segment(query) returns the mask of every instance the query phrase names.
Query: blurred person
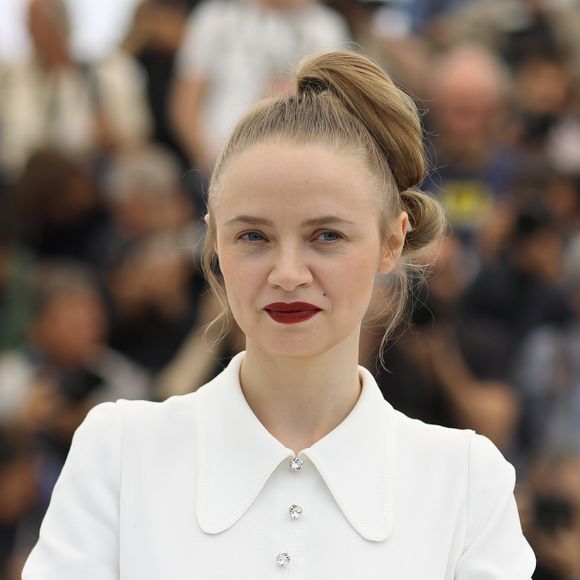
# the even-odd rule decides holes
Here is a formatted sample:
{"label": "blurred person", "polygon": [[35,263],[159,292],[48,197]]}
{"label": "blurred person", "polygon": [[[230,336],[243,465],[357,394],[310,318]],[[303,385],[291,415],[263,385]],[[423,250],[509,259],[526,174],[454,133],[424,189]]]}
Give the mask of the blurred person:
{"label": "blurred person", "polygon": [[192,163],[201,174],[203,180],[207,179],[218,154],[234,124],[251,104],[268,95],[289,90],[289,74],[300,58],[313,51],[341,47],[349,38],[346,24],[338,13],[313,0],[243,0],[235,3],[225,0],[206,0],[197,7],[189,18],[178,57],[171,113],[175,129]]}
{"label": "blurred person", "polygon": [[445,24],[448,46],[468,40],[482,43],[498,54],[512,70],[521,62],[530,57],[543,57],[565,51],[570,53],[573,66],[576,73],[580,72],[580,17],[576,0],[491,0],[484,2],[470,2],[453,14],[453,18],[448,18]]}
{"label": "blurred person", "polygon": [[100,400],[113,400],[119,397],[134,398],[146,398],[149,394],[148,378],[144,371],[108,347],[106,343],[106,318],[103,304],[94,275],[84,265],[65,263],[45,264],[39,272],[35,298],[36,312],[29,328],[29,341],[22,349],[6,352],[0,358],[0,424],[34,424],[37,410],[41,413],[55,403],[50,391],[43,387],[37,388],[38,381],[45,376],[58,376],[78,369],[87,369],[103,377],[106,386],[100,392]]}
{"label": "blurred person", "polygon": [[576,173],[564,173],[556,172],[549,184],[546,196],[550,201],[550,210],[564,238],[567,246],[577,235],[580,231],[580,170]]}
{"label": "blurred person", "polygon": [[540,208],[544,211],[554,230],[559,232],[563,248],[566,249],[571,240],[577,235],[580,227],[580,180],[577,174],[560,171],[546,159],[541,162],[531,165],[527,161],[519,167],[512,178],[508,193],[500,202],[495,204],[491,212],[483,222],[477,234],[475,242],[478,258],[481,264],[490,264],[497,260],[510,244],[514,224],[522,208]]}
{"label": "blurred person", "polygon": [[497,199],[505,193],[514,164],[514,159],[507,146],[502,135],[502,127],[505,119],[509,82],[509,76],[501,63],[493,53],[481,46],[473,45],[459,45],[440,56],[432,65],[429,77],[429,108],[427,121],[433,150],[433,170],[426,184],[427,188],[440,197],[449,221],[455,232],[467,241],[471,240]]}
{"label": "blurred person", "polygon": [[514,70],[514,104],[516,111],[518,126],[518,141],[522,147],[533,150],[538,148],[540,152],[545,152],[549,133],[555,129],[567,107],[571,93],[572,83],[571,71],[563,54],[556,53],[552,55],[533,55],[522,58]]}
{"label": "blurred person", "polygon": [[151,372],[156,373],[169,363],[198,320],[201,295],[208,287],[196,272],[190,253],[176,247],[171,240],[158,237],[130,244],[106,270],[107,290],[110,306],[110,324],[109,345]]}
{"label": "blurred person", "polygon": [[109,211],[101,197],[98,183],[95,176],[85,162],[60,149],[52,147],[39,149],[28,160],[21,175],[11,191],[11,201],[15,207],[16,228],[23,246],[27,248],[39,259],[52,258],[71,258],[91,264],[97,264],[100,250],[97,238],[98,234],[109,222]]}
{"label": "blurred person", "polygon": [[580,174],[580,112],[578,84],[579,77],[574,78],[572,65],[568,54],[564,51],[551,54],[536,55],[521,60],[514,72],[515,100],[514,104],[517,127],[516,138],[522,153],[529,158],[528,165],[541,165],[546,158],[553,168],[560,173],[572,176]]}
{"label": "blurred person", "polygon": [[533,580],[574,580],[580,577],[580,447],[548,447],[535,456],[530,471],[529,482],[520,495],[520,502],[522,514],[522,524],[539,559]]}
{"label": "blurred person", "polygon": [[29,62],[17,63],[3,67],[1,74],[0,123],[0,166],[11,179],[16,179],[30,155],[38,148],[47,145],[57,145],[76,155],[89,155],[113,149],[130,147],[141,143],[148,137],[150,124],[149,114],[143,92],[143,83],[138,70],[133,61],[121,51],[116,51],[97,64],[76,62],[70,49],[70,25],[65,3],[61,0],[30,0],[28,11],[28,28],[34,51],[34,58]]}
{"label": "blurred person", "polygon": [[499,158],[503,157],[503,183],[500,193],[505,192],[505,176],[510,177],[509,167],[523,166],[523,170],[544,164],[546,157],[558,171],[575,172],[580,166],[580,134],[578,108],[573,102],[580,73],[580,13],[573,3],[544,0],[503,0],[486,2],[475,2],[456,12],[447,24],[450,31],[449,46],[464,42],[478,42],[496,55],[506,66],[512,79],[509,106],[504,115],[501,129],[503,144],[498,143]]}
{"label": "blurred person", "polygon": [[545,447],[567,447],[576,446],[580,449],[580,369],[578,362],[580,358],[580,238],[578,234],[566,253],[564,284],[572,309],[571,315],[564,325],[546,324],[529,334],[521,345],[513,369],[514,381],[517,386],[523,409],[519,432],[519,454],[524,465],[538,452]]}
{"label": "blurred person", "polygon": [[572,175],[580,175],[580,88],[576,84],[573,89],[573,95],[571,98],[571,105],[563,112],[557,125],[552,129],[548,135],[546,146],[546,154],[553,165],[562,173]]}
{"label": "blurred person", "polygon": [[102,232],[99,244],[102,248],[110,247],[110,251],[114,253],[116,244],[121,245],[160,234],[172,234],[178,245],[192,247],[193,251],[199,251],[199,245],[203,236],[204,228],[200,224],[199,209],[186,194],[181,169],[175,156],[167,149],[157,145],[151,145],[140,149],[113,156],[105,178],[106,200],[112,214],[111,227]]}
{"label": "blurred person", "polygon": [[[520,137],[525,147],[539,149],[539,156],[544,155],[558,172],[569,175],[580,175],[580,67],[575,69],[574,56],[571,50],[562,50],[538,55],[524,60],[516,70],[517,103],[521,128]],[[575,57],[580,58],[580,50]]]}
{"label": "blurred person", "polygon": [[200,0],[142,0],[136,8],[131,25],[122,45],[123,49],[133,56],[146,74],[146,94],[153,121],[152,139],[157,142],[171,149],[179,158],[184,167],[188,167],[187,158],[176,136],[168,117],[169,95],[175,69],[176,54],[182,41],[187,15],[192,8],[198,4]]}
{"label": "blurred person", "polygon": [[535,203],[523,202],[523,209],[517,207],[510,211],[507,221],[509,225],[505,245],[499,253],[484,263],[462,297],[462,310],[468,315],[488,320],[501,327],[506,338],[505,348],[510,357],[514,357],[521,343],[529,333],[547,324],[559,325],[567,322],[573,314],[563,286],[565,247],[561,232],[544,204],[536,198]]}
{"label": "blurred person", "polygon": [[205,229],[195,218],[197,211],[185,194],[178,162],[168,150],[159,146],[151,146],[113,157],[107,176],[107,201],[112,213],[111,224],[100,233],[98,245],[101,249],[101,263],[109,299],[110,329],[109,344],[153,372],[157,372],[168,363],[185,338],[195,326],[202,294],[206,288],[194,265],[198,263]]}
{"label": "blurred person", "polygon": [[371,44],[385,67],[398,81],[420,99],[428,99],[429,79],[434,58],[440,51],[450,47],[447,30],[457,13],[474,3],[473,0],[388,0],[384,2],[367,2],[378,7],[371,18],[368,28],[368,34],[363,45]]}
{"label": "blurred person", "polygon": [[383,292],[390,290],[388,280],[379,281],[363,333],[361,357],[372,370],[384,397],[401,411],[423,421],[459,428],[471,428],[487,436],[505,453],[510,454],[519,411],[517,398],[509,381],[510,361],[506,356],[505,339],[499,327],[492,322],[465,315],[461,310],[461,296],[474,275],[477,266],[456,237],[446,237],[433,250],[434,258],[427,283],[418,285],[413,293],[412,304],[411,329],[391,344],[383,357],[379,357],[374,308],[384,300]]}
{"label": "blurred person", "polygon": [[0,577],[4,580],[17,580],[20,576],[23,562],[31,547],[31,535],[33,540],[37,532],[38,524],[46,507],[41,500],[41,461],[33,440],[29,434],[16,429],[0,426]]}

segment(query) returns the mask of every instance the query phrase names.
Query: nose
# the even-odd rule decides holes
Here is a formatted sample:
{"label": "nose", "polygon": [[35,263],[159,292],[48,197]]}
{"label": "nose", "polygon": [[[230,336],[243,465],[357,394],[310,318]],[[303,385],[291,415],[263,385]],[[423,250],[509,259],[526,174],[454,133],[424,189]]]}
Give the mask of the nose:
{"label": "nose", "polygon": [[280,247],[279,251],[271,253],[273,258],[268,279],[268,281],[271,285],[279,287],[287,291],[293,291],[297,286],[310,285],[313,280],[312,273],[305,256],[298,248],[288,245]]}

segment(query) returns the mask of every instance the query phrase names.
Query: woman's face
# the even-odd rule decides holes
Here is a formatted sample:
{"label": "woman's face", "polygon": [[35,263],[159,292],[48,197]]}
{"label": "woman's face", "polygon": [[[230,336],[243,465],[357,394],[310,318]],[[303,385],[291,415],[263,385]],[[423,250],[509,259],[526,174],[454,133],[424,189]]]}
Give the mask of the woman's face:
{"label": "woman's face", "polygon": [[[217,253],[232,314],[248,340],[263,350],[280,356],[309,357],[321,354],[350,338],[357,346],[360,324],[369,304],[376,272],[386,273],[392,270],[400,252],[407,224],[407,215],[403,212],[390,222],[392,252],[381,247],[379,224],[381,208],[376,181],[361,158],[347,153],[337,152],[324,145],[299,145],[279,143],[257,145],[232,157],[218,183],[219,190],[214,206],[217,235]],[[264,308],[274,302],[292,303],[296,301],[306,302],[320,309],[315,315],[303,321],[288,324],[275,320]]]}

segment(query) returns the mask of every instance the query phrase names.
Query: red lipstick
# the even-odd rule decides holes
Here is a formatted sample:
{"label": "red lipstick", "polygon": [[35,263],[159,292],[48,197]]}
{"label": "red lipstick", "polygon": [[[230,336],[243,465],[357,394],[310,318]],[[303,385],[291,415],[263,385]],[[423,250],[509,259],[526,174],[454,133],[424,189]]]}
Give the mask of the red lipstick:
{"label": "red lipstick", "polygon": [[306,320],[317,314],[321,309],[314,305],[303,302],[294,302],[290,303],[278,302],[267,304],[264,308],[271,318],[280,323],[289,324],[298,323]]}

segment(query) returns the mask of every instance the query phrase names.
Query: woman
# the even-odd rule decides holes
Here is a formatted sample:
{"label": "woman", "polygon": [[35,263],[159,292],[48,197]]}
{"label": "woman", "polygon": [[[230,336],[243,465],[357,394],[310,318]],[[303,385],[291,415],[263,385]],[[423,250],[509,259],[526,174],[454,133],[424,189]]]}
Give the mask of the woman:
{"label": "woman", "polygon": [[78,431],[41,529],[40,538],[25,567],[22,580],[121,580],[268,578],[357,579],[530,580],[535,564],[534,554],[523,536],[513,495],[515,471],[488,439],[471,431],[444,428],[408,418],[384,400],[370,372],[357,364],[361,323],[369,303],[376,274],[393,275],[390,330],[397,322],[405,299],[407,275],[422,251],[441,235],[443,220],[439,206],[429,197],[411,188],[422,180],[424,168],[421,128],[414,103],[374,64],[359,54],[339,51],[318,55],[301,63],[296,94],[262,101],[240,121],[217,162],[209,192],[204,266],[208,280],[246,336],[246,346],[215,379],[191,394],[172,397],[162,403],[118,401],[95,406]]}

